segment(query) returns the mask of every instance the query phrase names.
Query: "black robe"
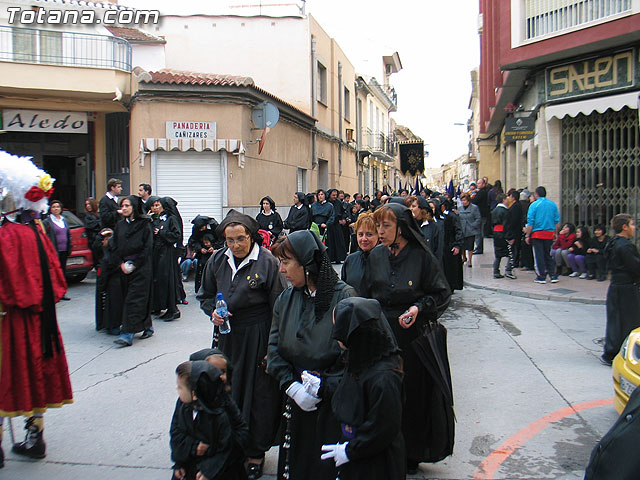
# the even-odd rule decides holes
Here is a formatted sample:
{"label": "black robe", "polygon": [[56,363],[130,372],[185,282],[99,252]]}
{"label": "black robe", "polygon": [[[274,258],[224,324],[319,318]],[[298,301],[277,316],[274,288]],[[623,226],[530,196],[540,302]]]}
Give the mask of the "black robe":
{"label": "black robe", "polygon": [[93,263],[96,267],[99,265],[102,253],[102,248],[94,248],[94,241],[102,228],[98,215],[93,213],[86,213],[82,219],[84,224],[85,232],[86,233],[89,247],[92,251]]}
{"label": "black robe", "polygon": [[157,312],[165,309],[172,313],[177,311],[177,305],[180,299],[178,295],[180,288],[176,281],[179,273],[177,242],[181,244],[182,236],[178,220],[174,215],[164,213],[153,219],[153,230],[158,229],[158,233],[153,235],[153,255],[152,262],[153,266],[152,297],[151,311]]}
{"label": "black robe", "polygon": [[633,329],[640,327],[640,255],[635,245],[624,237],[617,235],[606,246],[605,253],[611,273],[611,280],[606,299],[606,309],[607,317],[603,359],[610,361],[616,356],[624,340]]}
{"label": "black robe", "polygon": [[218,348],[230,359],[233,370],[232,395],[240,409],[249,428],[251,440],[247,452],[248,457],[259,458],[275,444],[275,438],[280,422],[280,411],[282,399],[278,384],[260,365],[266,355],[273,306],[277,298],[286,286],[286,280],[278,271],[280,262],[266,249],[255,244],[252,249],[257,248],[259,252],[257,260],[251,260],[237,272],[233,279],[226,248],[220,250],[207,262],[202,279],[202,284],[197,294],[202,310],[210,317],[215,309],[216,294],[221,291],[231,314],[231,333],[219,336]]}
{"label": "black robe", "polygon": [[309,229],[311,222],[311,215],[310,210],[307,206],[303,204],[299,209],[296,205],[292,205],[289,211],[287,218],[284,223],[284,228],[289,229],[289,233],[297,231]]}
{"label": "black robe", "polygon": [[153,234],[151,222],[148,217],[140,217],[131,222],[123,219],[116,224],[113,237],[109,241],[110,254],[112,254],[114,263],[118,265],[131,260],[135,267],[132,273],[126,274],[120,271],[121,290],[123,299],[122,320],[122,332],[127,333],[141,332],[152,325],[150,313],[151,297],[152,266],[151,259],[153,244]]}
{"label": "black robe", "polygon": [[96,293],[95,306],[96,330],[120,328],[122,320],[122,311],[124,299],[121,282],[121,276],[120,263],[114,253],[110,251],[108,246],[102,246],[102,237],[98,235],[94,240],[93,245],[93,249],[101,251],[100,258],[100,262],[97,266]]}
{"label": "black robe", "polygon": [[[446,279],[435,256],[418,245],[409,242],[395,257],[384,245],[379,245],[371,251],[365,274],[364,287],[361,296],[368,298],[373,298],[379,301],[400,348],[404,366],[404,386],[406,394],[406,400],[403,411],[402,428],[408,459],[418,461],[428,458],[429,444],[426,435],[429,425],[429,389],[432,384],[431,378],[410,343],[422,333],[424,326],[428,321],[437,319],[448,307],[451,295]],[[413,305],[418,306],[419,313],[415,323],[408,330],[399,326],[398,317]]]}
{"label": "black robe", "polygon": [[[281,389],[285,390],[293,381],[300,381],[300,373],[304,370],[313,371],[322,376],[321,401],[317,406],[317,410],[309,412],[302,411],[293,401],[287,401],[291,405],[290,432],[291,436],[289,454],[290,479],[323,480],[336,480],[337,472],[334,462],[321,461],[321,445],[338,443],[341,436],[341,428],[331,409],[331,396],[344,370],[339,361],[341,350],[336,341],[332,337],[332,310],[340,300],[356,295],[355,289],[340,281],[336,284],[330,307],[320,321],[316,321],[314,303],[311,297],[301,289],[290,287],[281,294],[274,305],[268,352],[268,370],[279,382]],[[278,478],[282,478],[287,451],[280,445],[278,472]]]}
{"label": "black robe", "polygon": [[443,251],[444,247],[443,242],[443,229],[440,228],[437,223],[432,220],[426,224],[424,223],[420,226],[420,230],[426,239],[429,247],[439,261],[442,266],[443,264]]}
{"label": "black robe", "polygon": [[369,252],[364,252],[359,250],[347,256],[341,270],[341,279],[346,283],[354,288],[359,293],[362,289],[362,283],[366,264],[368,260]]}
{"label": "black robe", "polygon": [[[177,401],[170,427],[170,436],[171,458],[175,463],[173,469],[185,468],[187,480],[195,480],[197,472],[201,472],[208,480],[243,480],[247,478],[244,466],[244,449],[248,442],[248,429],[237,406],[225,391],[219,377],[211,377],[209,372],[215,372],[219,375],[219,371],[205,361],[192,362],[191,386],[198,399],[199,405]],[[203,456],[196,455],[196,449],[200,442],[210,445]],[[205,376],[196,382],[195,376]],[[194,408],[197,408],[197,414],[194,419]]]}
{"label": "black robe", "polygon": [[278,238],[284,227],[280,214],[272,210],[272,213],[270,215],[266,215],[261,211],[256,217],[257,223],[258,221],[259,228],[270,232],[272,236],[272,244]]}
{"label": "black robe", "polygon": [[334,213],[334,221],[330,224],[327,225],[326,244],[329,252],[327,252],[331,262],[342,262],[346,259],[347,252],[343,227],[339,222],[340,220],[344,220],[345,218],[342,201],[338,199],[326,202],[333,205]]}
{"label": "black robe", "polygon": [[444,238],[443,241],[444,248],[443,253],[443,262],[444,272],[451,290],[463,290],[463,277],[462,264],[460,252],[455,256],[452,250],[455,247],[461,250],[463,245],[463,236],[459,216],[453,212],[448,212],[438,221],[443,223]]}

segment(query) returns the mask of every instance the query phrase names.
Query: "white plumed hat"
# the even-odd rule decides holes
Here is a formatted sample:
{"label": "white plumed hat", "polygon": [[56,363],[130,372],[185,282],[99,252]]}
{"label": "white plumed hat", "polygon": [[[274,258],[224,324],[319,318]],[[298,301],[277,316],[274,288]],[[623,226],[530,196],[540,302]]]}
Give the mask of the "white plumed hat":
{"label": "white plumed hat", "polygon": [[0,200],[11,197],[17,210],[29,210],[40,213],[47,212],[48,200],[54,190],[52,186],[55,180],[43,170],[39,168],[31,161],[31,157],[24,157],[16,156],[0,150]]}

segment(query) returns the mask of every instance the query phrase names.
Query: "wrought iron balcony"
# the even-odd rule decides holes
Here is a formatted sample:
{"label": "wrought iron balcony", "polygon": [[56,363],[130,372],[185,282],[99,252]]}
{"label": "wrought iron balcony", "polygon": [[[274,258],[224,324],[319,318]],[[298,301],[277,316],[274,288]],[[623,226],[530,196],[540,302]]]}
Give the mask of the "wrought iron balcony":
{"label": "wrought iron balcony", "polygon": [[393,158],[396,152],[396,143],[394,139],[380,132],[374,132],[367,128],[362,128],[359,140],[359,150],[369,152],[373,155],[382,157],[383,160],[388,161],[393,161]]}
{"label": "wrought iron balcony", "polygon": [[131,72],[131,46],[126,40],[116,37],[105,35],[5,26],[0,26],[0,61],[37,64],[124,70],[122,71]]}

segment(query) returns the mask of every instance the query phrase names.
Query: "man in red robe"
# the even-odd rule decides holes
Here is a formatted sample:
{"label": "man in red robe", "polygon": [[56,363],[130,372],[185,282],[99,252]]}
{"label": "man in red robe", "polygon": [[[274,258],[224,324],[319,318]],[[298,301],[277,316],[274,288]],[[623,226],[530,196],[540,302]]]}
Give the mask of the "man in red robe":
{"label": "man in red robe", "polygon": [[[3,417],[27,416],[25,441],[13,445],[13,452],[33,458],[44,458],[45,444],[43,437],[43,413],[49,408],[74,402],[65,352],[56,317],[55,305],[66,292],[67,285],[59,265],[58,257],[39,220],[39,212],[43,207],[43,197],[50,197],[52,179],[43,171],[34,166],[27,158],[12,156],[0,151],[0,195],[4,195],[0,233],[0,358],[0,442]],[[0,467],[4,465],[4,454],[0,446]],[[9,212],[7,205],[18,207]]]}

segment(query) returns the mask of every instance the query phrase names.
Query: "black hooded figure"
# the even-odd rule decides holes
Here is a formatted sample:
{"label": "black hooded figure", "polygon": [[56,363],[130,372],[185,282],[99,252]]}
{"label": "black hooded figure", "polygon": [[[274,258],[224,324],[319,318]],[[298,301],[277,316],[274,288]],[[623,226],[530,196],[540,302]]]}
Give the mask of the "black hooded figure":
{"label": "black hooded figure", "polygon": [[179,266],[179,259],[185,258],[186,250],[184,243],[184,227],[182,218],[177,207],[178,203],[176,200],[170,197],[163,197],[161,200],[165,211],[168,215],[172,215],[177,219],[178,227],[179,225],[180,236],[176,243],[176,261],[179,267],[175,269],[175,273],[176,277],[175,281],[176,295],[178,299],[178,303],[182,303],[187,304],[186,297],[186,293],[183,285],[181,272]]}
{"label": "black hooded figure", "polygon": [[219,250],[207,262],[202,279],[202,284],[197,294],[202,309],[209,318],[214,314],[217,293],[222,292],[230,313],[231,333],[219,335],[218,347],[230,359],[234,374],[232,389],[233,398],[241,410],[250,432],[250,441],[246,452],[249,459],[257,461],[257,469],[261,464],[265,453],[273,446],[280,421],[281,395],[277,382],[265,371],[263,361],[266,355],[273,307],[276,300],[286,286],[285,278],[278,271],[278,262],[268,249],[261,246],[262,238],[258,232],[258,222],[250,216],[231,210],[215,231],[217,236],[226,238],[229,244],[229,229],[241,225],[244,237],[233,238],[233,245]]}
{"label": "black hooded figure", "polygon": [[460,219],[457,213],[452,210],[452,202],[446,198],[441,205],[441,218],[443,223],[444,237],[444,243],[443,260],[444,272],[451,290],[463,290],[463,276],[461,252],[464,240]]}
{"label": "black hooded figure", "polygon": [[[262,229],[270,232],[272,236],[272,244],[278,238],[284,227],[282,219],[276,209],[276,205],[272,198],[267,195],[260,200],[260,211],[256,217],[260,229]],[[269,205],[269,213],[267,214],[264,207],[266,201]]]}
{"label": "black hooded figure", "polygon": [[332,408],[342,427],[341,443],[346,443],[345,452],[349,461],[338,468],[340,480],[404,480],[406,472],[404,440],[401,431],[402,409],[402,361],[397,343],[377,300],[354,297],[340,301],[334,311],[333,337],[346,347],[346,369],[332,400]]}
{"label": "black hooded figure", "polygon": [[[425,433],[428,429],[430,388],[432,381],[425,367],[410,344],[421,335],[427,322],[437,319],[448,308],[451,292],[439,262],[429,248],[410,210],[403,205],[391,202],[375,211],[374,216],[377,225],[387,224],[394,217],[396,223],[395,238],[392,226],[385,234],[392,238],[380,238],[381,244],[371,251],[365,271],[361,296],[378,300],[401,349],[404,366],[404,384],[406,399],[403,411],[402,430],[406,446],[408,470],[417,470],[418,463],[430,459],[429,440]],[[417,317],[409,319],[409,308],[417,312]],[[399,247],[399,236],[406,240],[406,245]]]}
{"label": "black hooded figure", "polygon": [[331,203],[334,209],[333,222],[327,225],[327,230],[326,241],[328,249],[328,255],[332,263],[340,263],[345,260],[347,253],[344,236],[343,226],[340,222],[345,220],[344,202],[337,198],[337,189],[331,189],[327,191],[327,202]]}
{"label": "black hooded figure", "polygon": [[[208,234],[213,239],[212,244],[214,250],[224,247],[224,240],[217,239],[215,236],[215,230],[219,224],[215,219],[207,216],[197,215],[192,221],[192,234],[188,241],[188,247],[195,253],[195,257],[198,261],[195,276],[195,292],[197,293],[200,287],[202,276],[206,262],[213,252],[204,247],[203,242],[204,236]],[[203,256],[206,256],[205,261],[202,261]]]}
{"label": "black hooded figure", "polygon": [[[109,240],[109,253],[114,263],[120,265],[120,282],[122,290],[123,305],[122,314],[122,333],[129,336],[126,343],[130,346],[134,333],[150,330],[152,326],[150,311],[151,299],[152,265],[153,233],[151,221],[143,212],[141,199],[137,196],[124,197],[132,203],[132,213],[130,217],[121,219],[115,224],[113,237]],[[133,269],[131,273],[125,274],[122,265],[129,261]],[[120,203],[122,209],[122,202],[126,199],[122,199]]]}
{"label": "black hooded figure", "polygon": [[152,262],[153,266],[152,289],[152,299],[151,312],[167,311],[160,318],[167,321],[173,320],[180,316],[177,305],[180,301],[179,293],[181,287],[176,283],[179,277],[178,252],[178,245],[182,245],[182,236],[178,218],[173,214],[169,197],[157,199],[150,196],[148,204],[152,207],[158,201],[164,210],[158,215],[153,215],[153,253]]}
{"label": "black hooded figure", "polygon": [[[337,473],[335,464],[321,460],[321,445],[338,443],[341,435],[340,426],[331,409],[331,398],[345,366],[340,362],[341,350],[336,340],[332,338],[332,310],[339,301],[356,295],[355,290],[340,280],[332,267],[326,252],[326,248],[316,234],[310,231],[300,231],[280,239],[271,250],[281,261],[281,270],[293,284],[280,295],[275,304],[268,348],[268,372],[278,380],[281,389],[288,394],[284,416],[286,420],[285,434],[280,446],[278,466],[278,478],[302,479],[315,480],[335,480]],[[316,395],[308,393],[303,383],[309,372],[322,380]]]}
{"label": "black hooded figure", "polygon": [[[196,398],[187,404],[178,398],[171,423],[170,434],[171,457],[174,462],[173,470],[183,469],[185,473],[185,480],[195,480],[198,472],[210,480],[246,480],[247,476],[244,467],[244,451],[249,439],[248,429],[237,406],[226,390],[225,385],[221,378],[222,372],[206,361],[198,360],[181,364],[176,371],[179,376],[185,372],[188,377],[188,385]],[[199,443],[209,445],[203,455],[196,455]]]}
{"label": "black hooded figure", "polygon": [[306,198],[304,192],[296,192],[294,195],[294,199],[296,199],[296,203],[290,207],[289,213],[284,223],[284,228],[288,229],[290,234],[296,231],[305,230],[309,228],[311,224],[311,211],[307,204]]}

